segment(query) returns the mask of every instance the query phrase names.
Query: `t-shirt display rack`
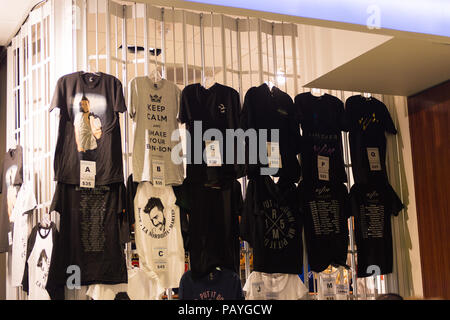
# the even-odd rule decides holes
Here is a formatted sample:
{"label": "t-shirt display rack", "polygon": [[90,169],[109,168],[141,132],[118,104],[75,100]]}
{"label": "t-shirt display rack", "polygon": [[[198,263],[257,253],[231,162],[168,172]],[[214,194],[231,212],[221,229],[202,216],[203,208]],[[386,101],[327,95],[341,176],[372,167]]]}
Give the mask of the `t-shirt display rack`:
{"label": "t-shirt display rack", "polygon": [[[126,150],[126,154],[124,164],[124,175],[128,177],[128,174],[131,173],[128,162],[130,154],[129,149],[131,139],[130,136],[130,129],[131,127],[128,121],[128,114],[126,111],[124,117],[127,121],[123,121],[122,136],[122,140],[124,143],[124,150]],[[31,181],[34,175],[28,173],[30,172],[34,172],[33,162],[30,157],[34,157],[33,148],[29,149],[28,145],[23,147],[27,150],[24,155],[24,171],[26,172],[25,177],[29,176]],[[250,249],[247,243],[244,243],[245,265],[245,275],[247,280],[250,273]],[[29,219],[37,220],[30,223],[35,226],[40,221],[45,220],[45,211],[43,210],[49,203],[39,203],[36,209],[40,210],[40,215]],[[99,65],[99,55],[97,51],[94,60],[96,59],[96,66],[94,69],[90,63],[91,59],[89,56],[89,62],[86,61],[86,70],[90,72],[101,71]],[[24,132],[28,135],[27,141],[33,141],[33,130],[26,130],[19,126],[16,130],[16,134]],[[345,158],[350,160],[347,134],[343,134],[343,140],[345,152]],[[268,75],[267,78],[266,83],[277,83],[276,72],[276,61],[274,64],[274,71],[272,76]],[[131,247],[127,244],[127,264],[131,265]],[[350,247],[354,249],[353,231],[353,227],[350,227]],[[351,168],[348,163],[350,162],[346,160],[346,170],[347,176],[350,182]],[[352,271],[354,272],[353,266],[356,266],[355,257],[355,251],[350,251],[352,263]],[[40,65],[38,66],[43,68],[46,64],[50,64],[51,59],[49,58],[43,59]],[[247,187],[247,180],[244,176],[242,180],[243,192],[245,198],[245,191]],[[50,103],[49,99],[52,97],[46,96],[46,103],[41,110],[46,110],[46,106]],[[208,77],[203,76],[201,80],[204,87],[208,81]],[[26,125],[33,127],[34,123],[29,120],[22,122]],[[160,63],[163,69],[163,75],[165,78],[165,68],[164,66],[165,62],[161,61]],[[202,55],[202,73],[205,74],[205,68],[203,60],[204,58]],[[244,96],[241,90],[240,83],[239,88],[241,103]],[[259,71],[260,75],[260,80],[264,78],[262,67]],[[124,75],[124,88],[128,85],[127,77]],[[37,68],[32,66],[31,58],[28,62],[31,70]],[[307,255],[305,250],[304,254],[305,258],[304,262],[307,266]],[[155,63],[155,67],[158,68],[158,58],[156,55]],[[127,50],[123,47],[123,51],[126,61]],[[300,91],[307,92],[309,88],[301,88]],[[171,299],[171,292],[169,289],[167,293],[169,299]],[[358,284],[354,283],[353,287],[356,292]],[[201,41],[202,48],[201,52],[204,54],[203,41]],[[316,275],[314,275],[314,287],[316,287]],[[56,217],[52,215],[51,220],[56,222]],[[43,71],[42,73],[42,77],[49,77]],[[308,285],[308,277],[305,277],[305,284]],[[43,86],[41,90],[43,97],[45,95]],[[41,32],[43,35],[46,31],[42,27]],[[269,57],[267,54],[267,65],[269,65]],[[54,146],[48,151],[53,153]],[[27,27],[31,33],[31,25],[27,26]],[[45,42],[41,42],[40,46],[45,46]],[[353,226],[352,218],[349,222],[351,226]],[[262,32],[258,33],[258,37],[261,38]],[[162,15],[162,22],[164,25],[164,15]],[[45,78],[45,82],[50,82],[49,79]],[[350,191],[349,183],[347,185],[348,191]],[[214,74],[212,78],[215,80],[216,75]],[[149,65],[145,70],[150,70]],[[124,90],[125,97],[127,94],[126,90]],[[48,37],[42,37],[49,41]],[[137,66],[137,62],[135,58],[135,66]],[[345,95],[341,92],[341,98]],[[30,44],[32,43],[30,39],[28,39]],[[268,41],[266,41],[268,51]],[[260,62],[262,66],[262,59],[260,59]],[[17,145],[21,143],[19,139]],[[136,4],[133,9],[136,10]],[[33,95],[31,91],[29,95]],[[352,279],[356,279],[356,277],[352,277]],[[147,50],[145,55],[148,55]],[[147,65],[149,60],[146,60]],[[53,90],[50,87],[50,92]],[[21,116],[24,116],[21,111]],[[24,71],[20,68],[22,73]],[[16,46],[20,46],[17,43]],[[22,296],[19,298],[23,298],[23,294]],[[316,288],[314,291],[317,292]],[[148,43],[146,45],[148,48]],[[304,234],[303,237],[304,242]]]}

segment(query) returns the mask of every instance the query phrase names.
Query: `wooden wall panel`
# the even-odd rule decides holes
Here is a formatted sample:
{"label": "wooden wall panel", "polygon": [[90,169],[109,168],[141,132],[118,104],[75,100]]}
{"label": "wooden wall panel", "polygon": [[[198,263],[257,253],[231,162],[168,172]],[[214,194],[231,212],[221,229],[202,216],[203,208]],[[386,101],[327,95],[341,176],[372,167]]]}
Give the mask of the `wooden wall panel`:
{"label": "wooden wall panel", "polygon": [[429,89],[414,96],[408,98],[408,107],[414,174],[417,208],[424,297],[436,297],[450,299],[450,80],[440,85]]}

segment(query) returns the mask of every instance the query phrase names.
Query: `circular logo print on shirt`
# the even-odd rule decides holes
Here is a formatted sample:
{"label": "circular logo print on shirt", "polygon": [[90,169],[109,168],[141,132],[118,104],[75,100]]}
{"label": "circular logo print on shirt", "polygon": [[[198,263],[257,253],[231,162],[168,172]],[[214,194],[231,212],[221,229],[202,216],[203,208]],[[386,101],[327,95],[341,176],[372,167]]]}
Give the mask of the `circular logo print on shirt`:
{"label": "circular logo print on shirt", "polygon": [[[153,238],[163,238],[167,236],[170,232],[173,227],[175,220],[175,211],[172,209],[164,208],[161,199],[154,197],[148,199],[145,209],[138,208],[141,219],[140,224],[143,231],[147,234]],[[142,218],[141,212],[145,213],[144,214],[144,218]]]}
{"label": "circular logo print on shirt", "polygon": [[263,202],[265,218],[265,225],[264,246],[270,249],[281,250],[288,246],[290,240],[294,238],[296,233],[296,229],[295,218],[289,207],[285,206],[279,207],[278,203],[274,202],[271,200],[267,200]]}

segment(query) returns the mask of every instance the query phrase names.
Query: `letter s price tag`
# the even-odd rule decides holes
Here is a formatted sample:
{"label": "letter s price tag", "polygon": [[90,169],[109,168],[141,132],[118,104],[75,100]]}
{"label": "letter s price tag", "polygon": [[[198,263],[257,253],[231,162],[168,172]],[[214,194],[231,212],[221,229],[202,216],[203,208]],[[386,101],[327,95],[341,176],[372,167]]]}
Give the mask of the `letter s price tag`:
{"label": "letter s price tag", "polygon": [[81,160],[80,163],[80,187],[85,188],[95,188],[96,165],[96,163],[92,161],[87,161]]}

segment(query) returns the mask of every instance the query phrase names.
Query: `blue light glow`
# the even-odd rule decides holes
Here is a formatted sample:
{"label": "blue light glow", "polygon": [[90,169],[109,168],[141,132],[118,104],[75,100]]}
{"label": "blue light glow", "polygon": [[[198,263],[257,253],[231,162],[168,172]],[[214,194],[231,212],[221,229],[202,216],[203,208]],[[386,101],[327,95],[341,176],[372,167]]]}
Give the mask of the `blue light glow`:
{"label": "blue light glow", "polygon": [[450,37],[450,0],[191,0],[193,2],[269,12],[315,19],[348,23],[360,25],[366,25],[373,11],[368,9],[375,5],[380,18],[380,28]]}

